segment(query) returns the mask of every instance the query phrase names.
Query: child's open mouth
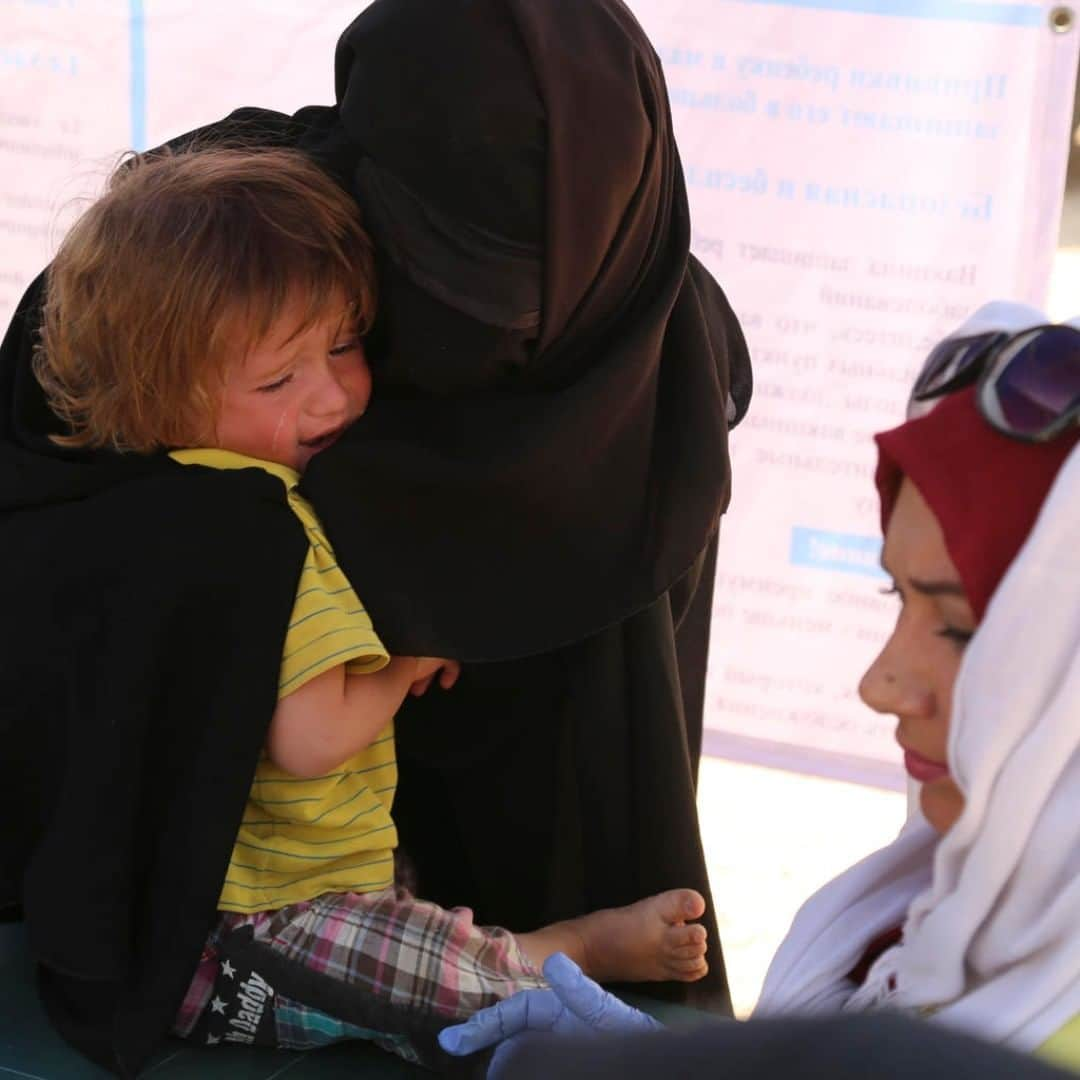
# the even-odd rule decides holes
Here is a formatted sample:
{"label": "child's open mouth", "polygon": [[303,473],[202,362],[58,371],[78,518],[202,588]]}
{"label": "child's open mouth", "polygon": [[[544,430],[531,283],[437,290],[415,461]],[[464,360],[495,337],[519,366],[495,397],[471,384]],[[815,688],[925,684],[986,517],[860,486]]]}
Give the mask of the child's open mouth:
{"label": "child's open mouth", "polygon": [[312,439],[306,440],[302,440],[301,445],[315,451],[320,451],[332,445],[340,436],[346,427],[342,425],[323,434]]}

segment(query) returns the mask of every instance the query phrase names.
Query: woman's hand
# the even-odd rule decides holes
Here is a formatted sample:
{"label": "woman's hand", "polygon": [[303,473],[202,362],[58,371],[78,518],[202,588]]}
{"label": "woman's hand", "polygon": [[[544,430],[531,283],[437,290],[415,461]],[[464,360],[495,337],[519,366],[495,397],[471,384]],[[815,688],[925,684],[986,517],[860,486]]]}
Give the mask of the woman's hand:
{"label": "woman's hand", "polygon": [[505,1057],[514,1038],[528,1032],[545,1032],[557,1035],[574,1034],[625,1033],[664,1029],[662,1024],[646,1014],[626,1004],[587,977],[575,963],[562,953],[555,953],[544,963],[543,972],[550,985],[548,990],[525,990],[475,1014],[465,1023],[446,1028],[439,1035],[438,1040],[445,1052],[461,1057],[494,1046],[498,1046],[488,1073],[489,1078],[497,1077],[501,1058]]}
{"label": "woman's hand", "polygon": [[428,690],[432,681],[437,675],[440,687],[445,690],[449,690],[456,682],[460,674],[461,667],[458,661],[443,658],[427,657],[416,657],[417,675],[409,690],[410,695],[421,696]]}

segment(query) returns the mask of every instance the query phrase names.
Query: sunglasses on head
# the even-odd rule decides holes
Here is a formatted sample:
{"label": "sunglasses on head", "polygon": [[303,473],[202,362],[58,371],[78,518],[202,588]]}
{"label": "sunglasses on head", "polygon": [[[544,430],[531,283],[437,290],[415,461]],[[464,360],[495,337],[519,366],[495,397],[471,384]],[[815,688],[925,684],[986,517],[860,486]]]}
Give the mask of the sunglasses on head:
{"label": "sunglasses on head", "polygon": [[1068,325],[1037,326],[1018,333],[990,332],[941,342],[930,353],[912,391],[911,403],[930,401],[977,382],[976,398],[982,415],[999,432],[1024,441],[1037,442],[1050,441],[1074,424],[1080,423],[1080,331]]}

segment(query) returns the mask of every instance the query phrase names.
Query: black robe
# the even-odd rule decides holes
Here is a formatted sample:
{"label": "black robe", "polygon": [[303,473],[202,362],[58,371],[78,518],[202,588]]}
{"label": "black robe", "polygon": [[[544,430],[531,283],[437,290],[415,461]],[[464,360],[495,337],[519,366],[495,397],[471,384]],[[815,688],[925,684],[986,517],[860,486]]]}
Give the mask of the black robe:
{"label": "black robe", "polygon": [[[285,500],[280,482],[261,471],[220,472],[186,469],[164,456],[93,459],[86,455],[47,458],[12,440],[15,419],[7,410],[0,420],[0,550],[6,570],[0,582],[0,722],[5,780],[0,787],[0,914],[24,919],[46,1010],[62,1034],[97,1062],[132,1076],[168,1030],[193,973],[216,906],[259,752],[277,699],[277,670],[308,541]],[[0,395],[28,406],[27,329],[20,310],[0,351]]]}
{"label": "black robe", "polygon": [[[382,311],[371,348],[377,393],[362,423],[314,461],[303,480],[346,570],[392,652],[461,657],[466,667],[455,691],[406,703],[398,724],[401,783],[393,811],[424,896],[518,930],[679,885],[709,893],[694,804],[717,524],[728,498],[727,429],[749,403],[750,371],[739,327],[718,286],[689,255],[689,217],[658,59],[619,0],[378,0],[342,35],[337,58],[338,106],[283,115],[246,109],[196,137],[303,147],[356,195],[380,250]],[[53,1017],[85,1049],[132,1072],[165,1030],[198,958],[273,702],[273,685],[303,545],[279,493],[250,472],[187,479],[165,458],[59,452],[45,437],[56,426],[28,370],[38,283],[34,283],[0,351],[0,551],[11,568],[0,602],[0,730],[21,783],[6,791],[0,906],[23,911]],[[711,975],[699,985],[638,988],[730,1010],[710,897]],[[72,904],[72,881],[86,882],[88,901]]]}

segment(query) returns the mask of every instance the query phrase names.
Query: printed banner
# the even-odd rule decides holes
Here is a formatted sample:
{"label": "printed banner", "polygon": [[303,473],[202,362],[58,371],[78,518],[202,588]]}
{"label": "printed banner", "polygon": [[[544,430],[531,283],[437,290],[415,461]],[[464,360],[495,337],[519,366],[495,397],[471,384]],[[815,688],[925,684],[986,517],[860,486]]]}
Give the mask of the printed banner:
{"label": "printed banner", "polygon": [[[631,0],[664,61],[695,220],[694,249],[726,288],[751,343],[757,385],[751,414],[734,436],[734,498],[723,528],[708,691],[707,750],[900,786],[891,722],[859,704],[854,687],[894,619],[894,600],[882,596],[871,433],[899,422],[913,375],[928,346],[988,298],[1044,302],[1060,210],[1079,39],[1068,7],[980,0]],[[0,321],[6,323],[22,290],[55,248],[67,223],[125,148],[143,148],[250,103],[285,110],[332,100],[333,43],[364,2],[113,0],[0,0]]]}
{"label": "printed banner", "polygon": [[857,679],[880,647],[896,615],[896,599],[883,596],[872,434],[902,421],[909,388],[928,347],[986,300],[1005,297],[1044,304],[1060,214],[1078,52],[1071,10],[1046,5],[940,0],[805,0],[715,4],[708,0],[637,0],[634,7],[664,59],[695,220],[695,250],[726,288],[751,344],[757,386],[751,413],[734,437],[734,500],[722,530],[708,690],[707,749],[902,787],[893,719],[873,714],[856,699]]}

